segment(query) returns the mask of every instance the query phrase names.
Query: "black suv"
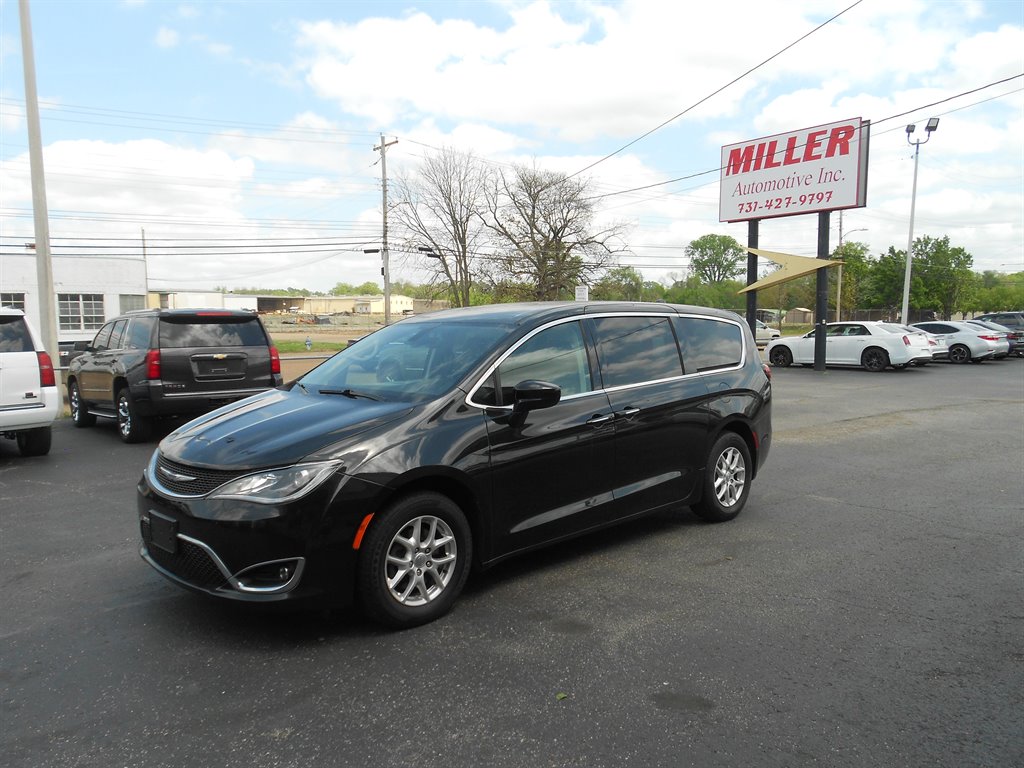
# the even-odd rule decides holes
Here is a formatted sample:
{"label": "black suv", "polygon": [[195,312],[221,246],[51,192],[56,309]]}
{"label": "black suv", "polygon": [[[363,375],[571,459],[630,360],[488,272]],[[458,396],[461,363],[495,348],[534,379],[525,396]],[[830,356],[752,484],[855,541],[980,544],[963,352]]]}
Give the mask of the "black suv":
{"label": "black suv", "polygon": [[371,616],[392,627],[412,626],[441,616],[458,596],[472,564],[485,567],[532,549],[682,503],[712,523],[733,519],[743,507],[771,445],[771,385],[748,326],[734,313],[677,305],[573,302],[472,307],[411,317],[370,334],[287,386],[214,411],[175,430],[161,441],[139,485],[138,507],[143,557],[165,577],[184,587],[221,598],[253,602],[358,601]]}
{"label": "black suv", "polygon": [[214,309],[160,310],[131,311],[106,323],[68,367],[67,388],[72,418],[76,427],[92,426],[98,416],[117,420],[121,439],[132,444],[148,438],[152,417],[198,415],[231,402],[281,385],[280,358],[258,316],[250,312]]}

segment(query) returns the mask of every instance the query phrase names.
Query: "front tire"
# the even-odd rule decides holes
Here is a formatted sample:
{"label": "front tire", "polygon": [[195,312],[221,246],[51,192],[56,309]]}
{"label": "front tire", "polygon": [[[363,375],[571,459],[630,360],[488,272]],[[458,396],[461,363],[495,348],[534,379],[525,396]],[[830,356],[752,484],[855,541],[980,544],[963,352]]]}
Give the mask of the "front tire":
{"label": "front tire", "polygon": [[26,457],[33,456],[42,456],[48,454],[50,450],[52,441],[52,431],[51,427],[47,426],[16,433],[16,440],[19,451],[21,455]]}
{"label": "front tire", "polygon": [[696,515],[707,522],[724,522],[735,518],[742,510],[748,498],[752,467],[750,451],[745,441],[736,433],[728,432],[720,436],[709,453],[703,483],[703,499],[690,507]]}
{"label": "front tire", "polygon": [[136,407],[127,386],[118,391],[117,402],[117,420],[119,435],[124,443],[135,443],[142,442],[148,439],[150,432],[150,423],[148,419],[139,416]]}
{"label": "front tire", "polygon": [[402,498],[374,519],[363,541],[357,568],[357,595],[365,613],[372,619],[393,628],[404,629],[430,622],[446,614],[460,594],[468,575],[472,556],[472,539],[468,522],[459,507],[447,497],[433,492],[421,492]]}
{"label": "front tire", "polygon": [[779,346],[772,349],[769,356],[769,361],[773,367],[787,367],[791,365],[793,361],[792,354],[788,348],[783,346]]}

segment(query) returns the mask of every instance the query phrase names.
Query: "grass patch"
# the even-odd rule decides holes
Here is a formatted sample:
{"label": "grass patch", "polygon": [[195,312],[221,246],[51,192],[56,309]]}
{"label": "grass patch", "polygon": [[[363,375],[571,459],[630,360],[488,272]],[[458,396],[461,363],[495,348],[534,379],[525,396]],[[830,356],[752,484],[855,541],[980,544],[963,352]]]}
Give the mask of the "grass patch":
{"label": "grass patch", "polygon": [[286,341],[276,341],[275,344],[280,354],[327,353],[333,353],[345,349],[348,345],[347,341],[334,342],[322,341],[313,341],[311,349],[307,350],[306,345],[304,341],[296,341],[288,340]]}

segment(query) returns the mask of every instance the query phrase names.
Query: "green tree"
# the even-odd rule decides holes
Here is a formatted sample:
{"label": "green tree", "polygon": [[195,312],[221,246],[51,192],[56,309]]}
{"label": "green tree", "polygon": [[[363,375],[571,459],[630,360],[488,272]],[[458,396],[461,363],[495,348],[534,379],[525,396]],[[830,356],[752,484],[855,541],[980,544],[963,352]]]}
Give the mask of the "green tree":
{"label": "green tree", "polygon": [[973,258],[964,248],[951,246],[948,235],[937,239],[922,235],[914,241],[914,260],[912,274],[920,274],[923,295],[918,296],[915,303],[912,289],[912,306],[921,308],[930,307],[937,308],[944,319],[950,319],[953,313],[966,311],[980,282],[972,270]]}
{"label": "green tree", "polygon": [[[869,250],[867,244],[851,241],[847,241],[835,249],[831,257],[844,262],[841,268],[842,284],[839,294],[841,304],[840,317],[848,317],[852,311],[862,306],[861,302],[865,293],[872,266],[868,256]],[[838,277],[840,273],[838,269],[831,269]]]}
{"label": "green tree", "polygon": [[643,276],[631,267],[618,267],[610,270],[593,286],[590,292],[591,298],[597,300],[618,300],[639,301],[644,300],[645,288]]}
{"label": "green tree", "polygon": [[[866,302],[869,307],[886,309],[891,315],[897,314],[902,306],[902,302],[906,257],[906,252],[890,246],[886,252],[878,257],[872,265],[865,293]],[[911,289],[909,304],[911,310],[919,310],[926,307],[921,303],[925,298],[925,291],[920,273],[912,270],[911,277]]]}
{"label": "green tree", "polygon": [[665,292],[665,297],[668,302],[727,309],[742,313],[746,302],[745,297],[738,293],[744,286],[743,282],[732,280],[719,281],[714,283],[703,282],[697,275],[691,275],[683,281],[678,281]]}
{"label": "green tree", "polygon": [[705,283],[716,283],[736,277],[742,270],[741,262],[745,261],[746,250],[732,237],[725,235],[707,234],[693,241],[684,249],[690,263],[690,273]]}

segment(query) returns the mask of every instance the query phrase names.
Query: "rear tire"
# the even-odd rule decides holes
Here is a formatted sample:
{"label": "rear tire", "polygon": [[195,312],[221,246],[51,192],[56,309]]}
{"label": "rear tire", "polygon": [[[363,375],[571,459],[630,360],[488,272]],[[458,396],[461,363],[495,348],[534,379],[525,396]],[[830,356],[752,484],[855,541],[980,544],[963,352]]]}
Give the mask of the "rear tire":
{"label": "rear tire", "polygon": [[787,347],[781,346],[777,346],[772,349],[769,355],[769,361],[773,367],[787,367],[791,365],[793,361],[792,353]]}
{"label": "rear tire", "polygon": [[862,352],[861,364],[867,370],[873,372],[880,372],[885,370],[890,364],[890,360],[888,354],[882,349],[875,347],[871,347]]}
{"label": "rear tire", "polygon": [[73,380],[69,385],[69,392],[68,397],[71,416],[74,426],[80,428],[89,427],[95,424],[96,420],[96,416],[87,412],[85,405],[82,400],[78,384]]}
{"label": "rear tire", "polygon": [[357,568],[357,596],[366,614],[374,620],[393,628],[404,629],[430,622],[446,614],[461,592],[468,575],[472,558],[472,539],[469,525],[460,508],[448,497],[432,492],[420,492],[403,498],[375,517],[362,543]]}
{"label": "rear tire", "polygon": [[701,500],[690,507],[698,517],[708,522],[724,522],[735,518],[744,507],[748,497],[753,466],[748,446],[740,436],[730,431],[720,436],[710,451],[707,461],[703,483],[703,495]]}
{"label": "rear tire", "polygon": [[52,441],[52,431],[51,427],[47,426],[16,433],[16,440],[19,451],[21,455],[26,457],[33,456],[42,456],[48,454],[50,450]]}
{"label": "rear tire", "polygon": [[117,421],[119,434],[124,443],[135,443],[142,442],[148,439],[151,425],[149,420],[138,415],[137,410],[128,388],[124,387],[117,394]]}
{"label": "rear tire", "polygon": [[960,364],[971,361],[971,353],[968,347],[961,344],[957,344],[949,349],[948,357],[949,361],[956,364]]}

